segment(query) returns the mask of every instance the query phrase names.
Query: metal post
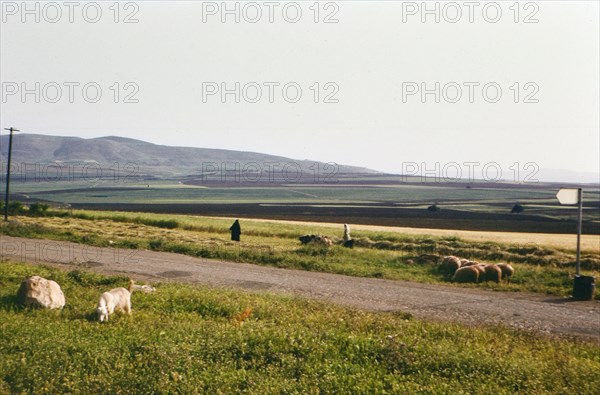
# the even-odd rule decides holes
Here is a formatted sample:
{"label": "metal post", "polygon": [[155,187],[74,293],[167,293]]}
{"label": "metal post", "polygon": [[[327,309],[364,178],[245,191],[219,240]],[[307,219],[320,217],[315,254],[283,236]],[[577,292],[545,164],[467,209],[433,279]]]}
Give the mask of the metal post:
{"label": "metal post", "polygon": [[582,219],[583,203],[582,188],[578,188],[578,217],[577,236],[577,240],[576,263],[576,275],[579,276],[580,274],[580,242],[582,230]]}
{"label": "metal post", "polygon": [[4,220],[8,222],[8,212],[9,196],[10,174],[11,163],[12,149],[12,143],[13,131],[20,131],[12,127],[4,129],[10,131],[9,139],[8,156],[7,167],[6,184],[5,199],[4,216]]}

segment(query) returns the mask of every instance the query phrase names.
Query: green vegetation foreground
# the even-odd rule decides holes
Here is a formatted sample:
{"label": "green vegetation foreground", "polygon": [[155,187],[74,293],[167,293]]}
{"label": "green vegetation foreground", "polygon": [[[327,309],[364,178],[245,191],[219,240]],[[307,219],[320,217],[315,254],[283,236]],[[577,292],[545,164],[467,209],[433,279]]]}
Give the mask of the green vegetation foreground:
{"label": "green vegetation foreground", "polygon": [[[151,294],[133,293],[133,316],[118,315],[106,324],[96,322],[94,307],[100,294],[113,287],[127,285],[127,278],[102,276],[80,271],[66,272],[50,268],[3,262],[0,269],[0,393],[257,393],[324,393],[537,394],[593,394],[600,386],[600,350],[598,345],[582,341],[554,339],[498,327],[467,328],[459,325],[426,323],[401,313],[370,313],[297,298],[177,284],[157,284],[157,291]],[[22,279],[35,274],[60,282],[68,302],[62,311],[23,309],[15,304],[15,294]]]}

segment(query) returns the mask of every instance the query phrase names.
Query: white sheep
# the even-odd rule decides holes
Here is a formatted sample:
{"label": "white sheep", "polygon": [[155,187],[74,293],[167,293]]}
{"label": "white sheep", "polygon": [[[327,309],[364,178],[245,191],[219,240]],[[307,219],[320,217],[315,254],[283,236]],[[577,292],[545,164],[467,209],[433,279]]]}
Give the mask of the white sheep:
{"label": "white sheep", "polygon": [[454,256],[446,256],[442,261],[439,266],[439,270],[444,273],[449,275],[453,275],[461,266],[461,261],[458,257]]}
{"label": "white sheep", "polygon": [[451,281],[453,282],[464,283],[471,282],[476,283],[479,279],[480,272],[477,267],[471,266],[465,266],[467,267],[462,267],[457,270],[454,274]]}
{"label": "white sheep", "polygon": [[122,288],[123,287],[115,288],[102,294],[98,303],[96,310],[97,315],[100,322],[108,321],[110,316],[117,309],[121,310],[128,314],[131,314],[131,294],[135,286],[134,281],[130,280],[128,289]]}
{"label": "white sheep", "polygon": [[497,283],[501,282],[502,276],[502,271],[498,265],[491,264],[484,267],[485,271],[485,281],[494,281]]}
{"label": "white sheep", "polygon": [[502,279],[506,279],[507,283],[510,283],[510,280],[515,271],[513,267],[509,264],[505,263],[500,263],[495,266],[499,267],[502,273]]}

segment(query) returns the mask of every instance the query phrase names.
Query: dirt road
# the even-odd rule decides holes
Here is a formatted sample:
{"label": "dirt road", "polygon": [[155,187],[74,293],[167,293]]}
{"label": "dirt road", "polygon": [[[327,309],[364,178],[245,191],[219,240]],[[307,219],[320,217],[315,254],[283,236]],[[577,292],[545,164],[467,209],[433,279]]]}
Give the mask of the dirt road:
{"label": "dirt road", "polygon": [[266,290],[277,293],[289,293],[369,310],[408,312],[419,318],[458,322],[470,325],[497,323],[508,326],[563,336],[576,336],[600,342],[600,301],[574,302],[569,299],[528,293],[498,292],[449,286],[431,285],[399,281],[356,277],[276,268],[195,258],[183,255],[150,251],[92,247],[73,243],[17,238],[0,235],[0,259],[33,263],[48,263],[70,269],[85,267],[101,273],[112,274],[124,274],[138,280],[171,281],[234,287],[252,290]]}

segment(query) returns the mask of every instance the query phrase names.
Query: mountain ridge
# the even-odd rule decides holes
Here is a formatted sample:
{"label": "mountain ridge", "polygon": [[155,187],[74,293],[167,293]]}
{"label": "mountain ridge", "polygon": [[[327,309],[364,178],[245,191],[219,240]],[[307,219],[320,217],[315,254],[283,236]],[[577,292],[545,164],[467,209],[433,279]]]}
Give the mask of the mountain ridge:
{"label": "mountain ridge", "polygon": [[[13,165],[24,164],[48,165],[69,163],[75,165],[96,162],[103,167],[123,166],[130,164],[136,164],[143,174],[152,177],[166,177],[197,176],[209,173],[221,173],[242,172],[267,174],[271,169],[281,175],[286,167],[293,177],[293,173],[300,171],[304,177],[318,173],[327,177],[333,174],[348,174],[352,177],[359,174],[376,175],[390,174],[363,167],[337,164],[333,166],[329,163],[304,159],[298,160],[276,155],[247,151],[230,150],[226,149],[160,145],[142,140],[113,135],[91,138],[22,133],[18,133],[13,135]],[[579,172],[562,169],[549,169],[541,168],[536,176],[543,183],[587,184],[596,187],[600,184],[600,174],[595,172]],[[0,137],[0,158],[4,170],[7,157],[8,135],[3,133]]]}
{"label": "mountain ridge", "polygon": [[[287,165],[300,169],[304,172],[314,171],[314,165],[321,169],[327,165],[325,162],[293,159],[281,156],[248,151],[241,151],[209,148],[160,145],[141,140],[118,136],[108,136],[89,138],[20,133],[13,136],[12,159],[14,163],[25,163],[48,164],[70,162],[96,162],[103,165],[134,163],[148,171],[154,171],[176,175],[188,175],[205,169],[223,166],[226,170],[248,167],[253,171],[257,169],[266,170],[270,167],[279,169]],[[369,168],[337,164],[337,171],[341,173],[374,174],[380,173]],[[0,138],[0,156],[4,163],[7,158],[8,136],[3,134]]]}

